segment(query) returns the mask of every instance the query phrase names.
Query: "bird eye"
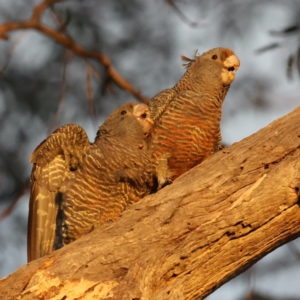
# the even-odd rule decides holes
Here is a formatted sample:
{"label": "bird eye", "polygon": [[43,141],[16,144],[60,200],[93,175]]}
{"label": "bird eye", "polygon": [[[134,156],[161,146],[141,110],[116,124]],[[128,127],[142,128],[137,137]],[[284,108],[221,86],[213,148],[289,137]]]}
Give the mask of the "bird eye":
{"label": "bird eye", "polygon": [[215,60],[219,57],[217,55],[213,55],[212,58],[214,60]]}
{"label": "bird eye", "polygon": [[144,113],[140,116],[143,118],[147,118],[147,115],[148,114]]}
{"label": "bird eye", "polygon": [[121,111],[121,115],[123,115],[127,114],[126,110],[122,110],[124,111]]}

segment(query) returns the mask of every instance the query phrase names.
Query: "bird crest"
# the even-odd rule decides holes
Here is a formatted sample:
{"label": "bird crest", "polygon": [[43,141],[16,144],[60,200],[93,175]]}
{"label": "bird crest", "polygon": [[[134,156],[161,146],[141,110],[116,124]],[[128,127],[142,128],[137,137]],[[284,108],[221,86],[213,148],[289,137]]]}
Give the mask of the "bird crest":
{"label": "bird crest", "polygon": [[199,56],[198,49],[196,49],[194,54],[193,57],[194,58],[189,58],[183,55],[181,55],[181,58],[184,63],[183,62],[183,66],[187,69],[193,64],[198,56]]}

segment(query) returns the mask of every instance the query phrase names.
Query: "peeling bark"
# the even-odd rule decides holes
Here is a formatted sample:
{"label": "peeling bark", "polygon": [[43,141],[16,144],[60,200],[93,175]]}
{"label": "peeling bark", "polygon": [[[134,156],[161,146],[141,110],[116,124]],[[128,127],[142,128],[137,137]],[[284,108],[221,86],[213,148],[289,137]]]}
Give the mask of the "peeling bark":
{"label": "peeling bark", "polygon": [[0,281],[0,299],[133,299],[137,300],[156,299],[202,299],[220,286],[248,268],[261,258],[278,247],[298,237],[300,230],[300,106],[291,113],[267,126],[255,134],[228,148],[224,149],[179,178],[171,185],[131,206],[116,222],[103,225],[88,235],[61,249],[22,267],[14,273]]}

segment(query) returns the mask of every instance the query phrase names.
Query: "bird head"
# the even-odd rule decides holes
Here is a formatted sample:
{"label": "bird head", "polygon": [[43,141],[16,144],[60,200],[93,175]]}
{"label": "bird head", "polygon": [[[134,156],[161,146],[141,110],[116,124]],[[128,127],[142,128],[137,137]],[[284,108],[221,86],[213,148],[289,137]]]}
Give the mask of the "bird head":
{"label": "bird head", "polygon": [[185,64],[189,72],[193,72],[197,76],[203,76],[203,74],[208,73],[205,75],[221,77],[222,85],[226,86],[230,85],[235,78],[235,71],[239,70],[240,64],[240,60],[231,49],[225,48],[214,48],[200,55],[197,55],[192,59],[182,56],[182,60],[188,62]]}
{"label": "bird head", "polygon": [[133,102],[129,102],[121,105],[110,114],[99,128],[96,139],[104,135],[108,136],[106,135],[117,137],[117,136],[121,137],[136,138],[136,140],[143,139],[147,136],[150,131],[152,127],[153,123],[149,116],[150,115],[148,106],[144,104],[138,104]]}

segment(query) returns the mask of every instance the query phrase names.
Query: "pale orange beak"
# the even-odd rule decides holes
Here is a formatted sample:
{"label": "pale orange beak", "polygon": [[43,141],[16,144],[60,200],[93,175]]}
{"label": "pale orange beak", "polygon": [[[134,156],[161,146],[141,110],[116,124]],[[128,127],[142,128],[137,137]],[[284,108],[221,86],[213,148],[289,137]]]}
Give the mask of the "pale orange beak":
{"label": "pale orange beak", "polygon": [[134,115],[140,123],[142,127],[145,134],[148,134],[152,128],[154,122],[150,117],[150,112],[149,107],[145,104],[137,104],[134,108],[133,113]]}

